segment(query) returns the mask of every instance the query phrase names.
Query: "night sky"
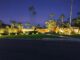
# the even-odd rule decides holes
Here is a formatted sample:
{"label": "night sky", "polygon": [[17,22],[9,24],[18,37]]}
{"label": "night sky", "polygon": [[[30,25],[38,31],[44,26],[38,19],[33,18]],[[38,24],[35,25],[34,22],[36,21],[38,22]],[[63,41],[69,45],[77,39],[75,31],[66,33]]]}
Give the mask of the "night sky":
{"label": "night sky", "polygon": [[[65,21],[66,20],[69,18],[70,12],[70,0],[0,0],[0,19],[7,24],[10,24],[10,21],[13,20],[18,22],[22,22],[23,24],[27,22],[29,22],[33,24],[39,24],[43,25],[45,21],[49,19],[49,14],[54,13],[55,14],[54,19],[58,19],[60,15],[64,13],[65,17]],[[78,17],[77,16],[77,12],[79,12],[80,8],[79,9],[80,3],[79,5],[80,0],[74,0],[73,5],[73,14],[72,18]],[[37,14],[33,17],[32,18],[31,13],[28,8],[30,7],[28,6],[30,6],[33,5],[35,9],[36,13]]]}

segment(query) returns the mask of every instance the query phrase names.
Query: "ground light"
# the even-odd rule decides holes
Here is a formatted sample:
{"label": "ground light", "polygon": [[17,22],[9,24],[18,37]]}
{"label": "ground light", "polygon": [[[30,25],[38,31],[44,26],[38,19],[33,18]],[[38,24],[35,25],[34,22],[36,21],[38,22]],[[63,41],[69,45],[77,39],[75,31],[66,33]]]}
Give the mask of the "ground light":
{"label": "ground light", "polygon": [[0,38],[2,36],[0,33]]}

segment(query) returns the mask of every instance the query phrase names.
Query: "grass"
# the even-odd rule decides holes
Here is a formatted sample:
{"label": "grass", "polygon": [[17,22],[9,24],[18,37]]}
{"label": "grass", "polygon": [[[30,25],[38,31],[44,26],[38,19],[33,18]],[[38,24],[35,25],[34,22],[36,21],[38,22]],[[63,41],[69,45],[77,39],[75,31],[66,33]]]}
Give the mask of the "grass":
{"label": "grass", "polygon": [[80,38],[80,34],[77,34],[73,35],[69,35],[68,37],[76,38]]}
{"label": "grass", "polygon": [[48,38],[52,38],[59,37],[55,35],[51,35],[41,34],[34,34],[32,35],[12,35],[8,36],[10,35],[1,36],[0,38],[26,38],[31,39],[35,39]]}
{"label": "grass", "polygon": [[49,38],[58,38],[60,36],[69,37],[76,38],[80,38],[80,34],[68,35],[61,35],[53,33],[54,34],[49,35],[43,34],[38,34],[26,35],[12,35],[8,36],[10,35],[0,36],[0,39],[5,38],[23,38],[32,39],[36,39]]}

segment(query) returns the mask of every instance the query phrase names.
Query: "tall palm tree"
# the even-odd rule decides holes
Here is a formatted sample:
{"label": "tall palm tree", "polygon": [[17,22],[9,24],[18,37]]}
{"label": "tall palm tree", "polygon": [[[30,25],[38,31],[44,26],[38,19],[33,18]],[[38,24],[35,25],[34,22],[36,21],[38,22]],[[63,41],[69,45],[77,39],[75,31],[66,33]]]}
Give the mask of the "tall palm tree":
{"label": "tall palm tree", "polygon": [[63,24],[64,23],[64,19],[65,15],[63,14],[62,13],[60,17],[61,19],[61,23]]}
{"label": "tall palm tree", "polygon": [[28,8],[30,12],[34,11],[34,9],[35,9],[33,5],[30,5],[32,6],[28,6],[30,7]]}
{"label": "tall palm tree", "polygon": [[37,13],[34,6],[32,4],[31,7],[30,5],[28,9],[30,13],[31,20],[36,20],[34,19]]}
{"label": "tall palm tree", "polygon": [[56,15],[53,13],[52,12],[49,16],[50,20],[53,20],[53,17]]}
{"label": "tall palm tree", "polygon": [[32,4],[31,7],[30,5],[28,9],[32,17],[36,15],[36,11],[34,6]]}
{"label": "tall palm tree", "polygon": [[72,22],[72,14],[73,4],[73,0],[69,0],[71,1],[70,12],[70,26]]}

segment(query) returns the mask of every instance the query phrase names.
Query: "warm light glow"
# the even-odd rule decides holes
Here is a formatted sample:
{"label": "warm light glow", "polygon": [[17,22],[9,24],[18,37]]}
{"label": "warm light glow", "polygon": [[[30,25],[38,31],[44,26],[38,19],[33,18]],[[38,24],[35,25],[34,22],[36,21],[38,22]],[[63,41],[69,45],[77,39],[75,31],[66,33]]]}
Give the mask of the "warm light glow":
{"label": "warm light glow", "polygon": [[[37,28],[34,26],[30,29],[24,28],[20,27],[22,28],[13,28],[15,27],[11,28],[13,27],[9,28],[8,26],[5,28],[0,28],[0,37],[2,33],[5,33],[5,30],[8,34],[9,36],[11,32],[12,33],[15,33],[16,36],[19,31],[20,31],[24,34],[26,34],[26,32],[34,31],[35,27],[36,28],[35,32],[36,31],[43,34],[47,32],[53,32],[66,35],[72,35],[73,33],[76,34],[80,34],[80,29],[78,28],[70,27],[72,28],[63,28],[59,27],[47,26],[50,28]],[[48,23],[47,21],[46,23]],[[50,20],[50,22],[51,22],[51,21]],[[37,34],[38,34],[38,33],[37,32]]]}
{"label": "warm light glow", "polygon": [[28,29],[24,28],[23,30],[22,28],[23,33],[31,31],[34,31],[34,29]]}
{"label": "warm light glow", "polygon": [[43,33],[49,32],[49,30],[47,29],[37,29],[38,32]]}

